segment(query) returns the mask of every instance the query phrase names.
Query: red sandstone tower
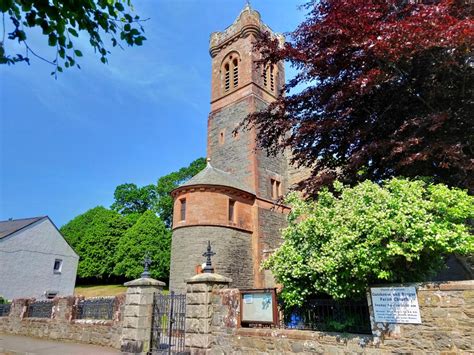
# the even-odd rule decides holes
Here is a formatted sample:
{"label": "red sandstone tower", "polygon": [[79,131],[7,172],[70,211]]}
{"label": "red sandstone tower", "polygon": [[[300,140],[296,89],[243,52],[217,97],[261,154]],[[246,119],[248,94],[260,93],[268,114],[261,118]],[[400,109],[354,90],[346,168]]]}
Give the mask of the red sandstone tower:
{"label": "red sandstone tower", "polygon": [[261,21],[260,14],[247,5],[232,25],[223,31],[212,33],[210,41],[210,53],[212,60],[212,81],[211,110],[208,121],[208,166],[192,179],[173,191],[174,209],[170,283],[170,289],[184,291],[184,280],[196,274],[204,260],[202,256],[209,239],[216,254],[212,259],[216,273],[232,278],[234,287],[244,288],[253,287],[272,287],[274,283],[269,271],[260,271],[260,262],[280,244],[281,230],[285,225],[285,207],[277,204],[276,200],[285,193],[288,185],[287,161],[284,156],[268,157],[265,152],[256,149],[256,134],[254,130],[242,132],[235,136],[231,133],[249,113],[264,108],[277,97],[284,83],[284,63],[263,68],[254,63],[259,59],[259,54],[253,51],[253,43],[261,33],[269,32],[278,39],[283,40]]}

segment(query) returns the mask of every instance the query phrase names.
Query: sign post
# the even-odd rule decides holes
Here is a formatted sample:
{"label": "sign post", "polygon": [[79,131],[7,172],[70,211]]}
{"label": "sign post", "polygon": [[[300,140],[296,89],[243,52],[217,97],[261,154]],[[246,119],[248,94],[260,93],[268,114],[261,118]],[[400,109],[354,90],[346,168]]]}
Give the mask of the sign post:
{"label": "sign post", "polygon": [[276,299],[276,289],[253,289],[251,290],[241,290],[241,310],[240,314],[241,318],[241,324],[244,326],[250,326],[259,324],[262,325],[276,326],[278,323],[278,311]]}
{"label": "sign post", "polygon": [[417,296],[415,287],[377,287],[375,288],[371,288],[372,305],[374,313],[374,318],[376,323],[412,324],[422,324],[421,319]]}

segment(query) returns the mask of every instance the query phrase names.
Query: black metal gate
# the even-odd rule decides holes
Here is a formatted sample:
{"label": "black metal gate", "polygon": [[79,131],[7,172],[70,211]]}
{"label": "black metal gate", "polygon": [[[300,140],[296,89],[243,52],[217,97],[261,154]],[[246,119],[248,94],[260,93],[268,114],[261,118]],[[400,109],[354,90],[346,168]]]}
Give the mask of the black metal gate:
{"label": "black metal gate", "polygon": [[169,295],[157,294],[154,296],[153,315],[151,342],[151,354],[189,354],[185,349],[185,326],[186,304],[186,295],[176,294],[171,291]]}

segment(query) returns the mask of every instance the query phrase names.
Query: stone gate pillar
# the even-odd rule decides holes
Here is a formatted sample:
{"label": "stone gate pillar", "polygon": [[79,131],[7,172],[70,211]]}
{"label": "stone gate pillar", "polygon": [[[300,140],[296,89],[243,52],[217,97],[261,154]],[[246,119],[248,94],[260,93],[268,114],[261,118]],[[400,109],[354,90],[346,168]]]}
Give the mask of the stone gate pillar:
{"label": "stone gate pillar", "polygon": [[220,289],[228,287],[232,280],[226,277],[213,273],[203,273],[194,276],[186,281],[187,285],[186,302],[186,335],[185,344],[187,349],[193,354],[210,354],[213,341],[213,337],[211,333],[211,325],[213,314],[213,297]]}
{"label": "stone gate pillar", "polygon": [[147,277],[143,277],[123,284],[128,287],[123,312],[123,325],[121,343],[121,349],[122,353],[135,354],[146,354],[150,349],[151,332],[154,295],[162,291],[166,283]]}

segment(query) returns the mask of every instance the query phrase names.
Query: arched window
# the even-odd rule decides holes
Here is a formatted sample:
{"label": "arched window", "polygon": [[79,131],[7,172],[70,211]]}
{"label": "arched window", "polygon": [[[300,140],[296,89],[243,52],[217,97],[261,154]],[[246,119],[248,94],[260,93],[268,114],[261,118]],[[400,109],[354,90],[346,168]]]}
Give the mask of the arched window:
{"label": "arched window", "polygon": [[267,67],[264,67],[263,70],[263,78],[264,86],[266,87],[268,86],[268,82],[267,73],[268,71]]}
{"label": "arched window", "polygon": [[223,81],[223,87],[225,94],[233,89],[238,88],[239,84],[239,60],[240,62],[239,56],[235,51],[226,57],[223,62],[221,71],[223,75],[222,77]]}
{"label": "arched window", "polygon": [[224,82],[225,90],[226,92],[230,90],[230,66],[227,62],[227,64],[225,64],[224,69],[225,74],[224,77]]}
{"label": "arched window", "polygon": [[263,83],[266,88],[273,92],[275,92],[276,87],[276,83],[277,69],[273,64],[271,64],[264,67],[262,77],[263,75]]}
{"label": "arched window", "polygon": [[237,58],[233,60],[233,87],[236,88],[238,87],[239,81],[238,63],[238,62]]}
{"label": "arched window", "polygon": [[274,91],[275,89],[274,71],[274,67],[272,64],[270,67],[270,87],[271,91]]}

